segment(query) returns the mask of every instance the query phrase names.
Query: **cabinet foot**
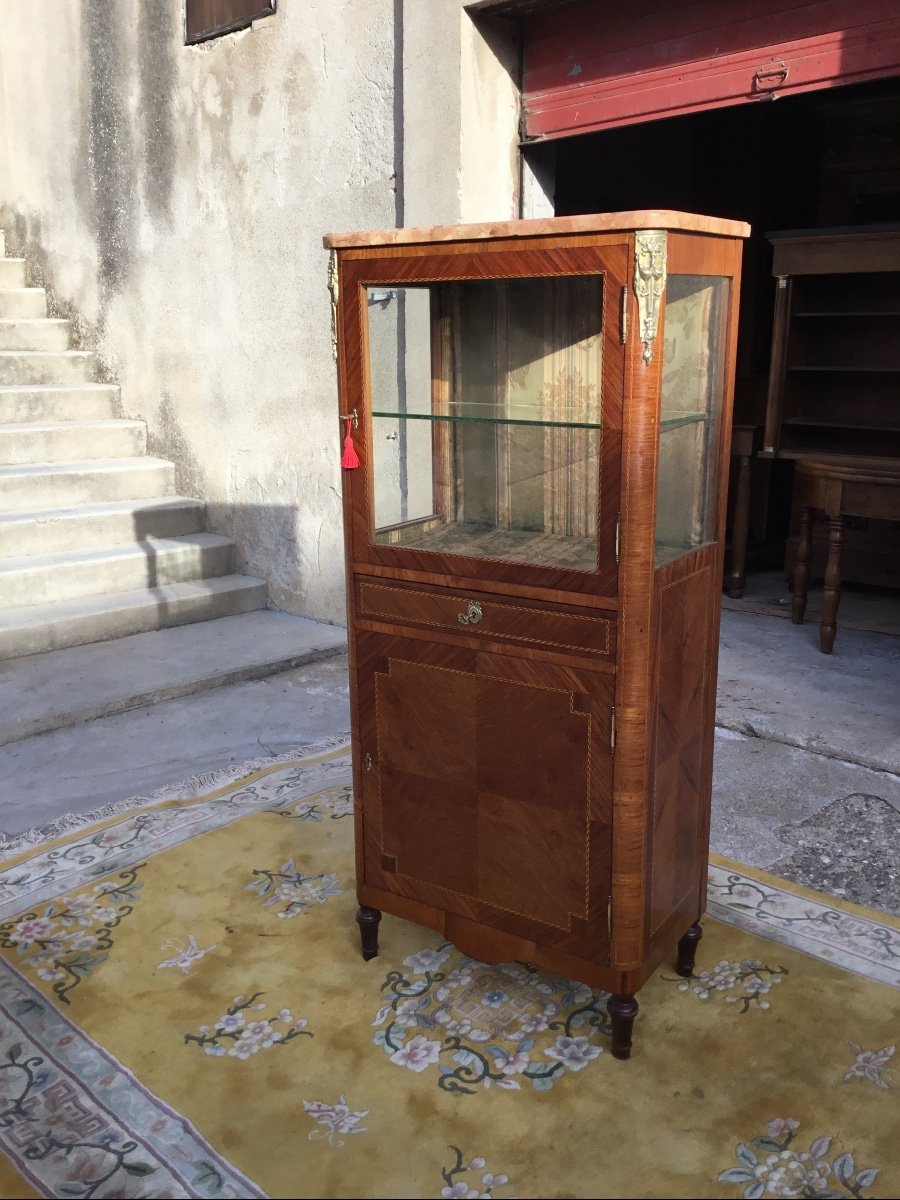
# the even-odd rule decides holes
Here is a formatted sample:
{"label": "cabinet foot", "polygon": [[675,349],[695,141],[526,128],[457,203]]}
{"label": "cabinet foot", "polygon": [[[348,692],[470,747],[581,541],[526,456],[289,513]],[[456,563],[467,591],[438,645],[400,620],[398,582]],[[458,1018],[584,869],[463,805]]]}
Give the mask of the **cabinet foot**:
{"label": "cabinet foot", "polygon": [[615,1058],[624,1060],[630,1058],[632,1043],[632,1030],[635,1017],[640,1009],[633,993],[623,995],[611,995],[607,1003],[607,1008],[612,1024],[612,1053]]}
{"label": "cabinet foot", "polygon": [[685,978],[690,978],[693,974],[697,947],[703,935],[702,927],[699,922],[695,922],[687,931],[678,942],[677,960],[675,969],[677,974]]}
{"label": "cabinet foot", "polygon": [[378,952],[378,929],[382,914],[380,910],[362,905],[357,911],[356,918],[360,930],[362,954],[363,959],[368,961],[377,956]]}

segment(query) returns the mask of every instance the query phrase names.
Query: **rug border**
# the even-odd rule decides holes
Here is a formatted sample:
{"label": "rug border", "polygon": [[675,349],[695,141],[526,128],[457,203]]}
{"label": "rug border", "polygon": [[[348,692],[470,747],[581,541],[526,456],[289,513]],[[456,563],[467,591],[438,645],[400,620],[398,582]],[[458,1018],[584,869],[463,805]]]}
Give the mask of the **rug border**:
{"label": "rug border", "polygon": [[847,913],[851,915],[877,924],[886,925],[900,932],[900,917],[822,892],[777,875],[765,869],[713,852],[709,852],[709,863],[726,870],[732,870],[745,875],[751,875],[760,881],[780,890],[790,892],[800,897]]}
{"label": "rug border", "polygon": [[[5,867],[11,866],[38,849],[47,851],[74,834],[82,834],[91,829],[102,830],[123,816],[145,809],[161,808],[186,800],[211,799],[234,784],[243,781],[250,782],[274,770],[345,752],[350,748],[350,733],[343,733],[297,747],[283,754],[251,760],[195,775],[161,787],[145,795],[136,795],[123,800],[108,803],[85,813],[69,812],[41,825],[34,826],[0,843],[0,863]],[[194,796],[185,795],[191,791],[197,792]]]}

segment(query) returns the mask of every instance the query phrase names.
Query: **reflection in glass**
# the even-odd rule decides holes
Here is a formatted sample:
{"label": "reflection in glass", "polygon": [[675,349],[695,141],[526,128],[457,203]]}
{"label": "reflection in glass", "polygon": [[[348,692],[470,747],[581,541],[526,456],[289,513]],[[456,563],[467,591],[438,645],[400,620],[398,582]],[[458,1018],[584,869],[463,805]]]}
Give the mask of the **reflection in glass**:
{"label": "reflection in glass", "polygon": [[603,281],[599,275],[569,278],[455,282],[437,285],[368,289],[375,543],[592,571],[597,569]]}
{"label": "reflection in glass", "polygon": [[716,475],[718,431],[724,396],[724,327],[729,285],[727,279],[703,276],[669,275],[666,286],[661,401],[659,468],[656,525],[656,561],[658,566],[715,538],[717,480]]}

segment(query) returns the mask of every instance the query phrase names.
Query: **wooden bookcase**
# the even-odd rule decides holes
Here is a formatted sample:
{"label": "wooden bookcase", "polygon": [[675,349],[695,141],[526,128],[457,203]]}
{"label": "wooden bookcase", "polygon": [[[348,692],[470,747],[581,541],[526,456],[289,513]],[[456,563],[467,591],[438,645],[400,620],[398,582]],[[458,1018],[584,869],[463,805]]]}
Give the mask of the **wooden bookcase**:
{"label": "wooden bookcase", "polygon": [[[846,228],[785,231],[767,235],[773,246],[773,273],[776,279],[776,303],[766,420],[761,456],[828,462],[834,458],[861,466],[869,459],[900,459],[900,226],[859,226]],[[847,580],[898,587],[897,557],[900,552],[900,532],[882,523],[862,520],[849,527],[844,534],[843,573]],[[815,528],[812,550],[812,574],[823,575],[828,539],[824,525]],[[799,514],[794,511],[786,547],[786,571],[794,570],[798,542]]]}
{"label": "wooden bookcase", "polygon": [[844,230],[825,229],[770,234],[777,291],[766,424],[762,453],[790,458],[831,453],[900,457],[900,226],[892,229],[857,227]]}
{"label": "wooden bookcase", "polygon": [[629,1057],[636,991],[678,942],[678,971],[690,975],[705,901],[722,552],[743,224],[657,210],[570,218],[330,236],[342,420],[360,464],[343,472],[356,816],[357,884],[364,957],[374,956],[382,911],[436,929],[466,953],[484,961],[524,960],[609,991],[615,1056]]}

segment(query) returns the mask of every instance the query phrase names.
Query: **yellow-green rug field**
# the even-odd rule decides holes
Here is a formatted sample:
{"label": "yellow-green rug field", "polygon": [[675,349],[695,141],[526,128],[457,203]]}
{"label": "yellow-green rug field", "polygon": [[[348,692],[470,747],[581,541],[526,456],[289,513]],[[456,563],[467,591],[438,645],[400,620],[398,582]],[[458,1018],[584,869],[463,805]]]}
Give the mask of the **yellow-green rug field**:
{"label": "yellow-green rug field", "polygon": [[85,1198],[254,1197],[726,1197],[897,1197],[900,1193],[900,1110],[894,1052],[900,1029],[900,922],[808,892],[725,859],[710,863],[709,905],[694,978],[689,983],[664,966],[640,991],[633,1057],[624,1063],[611,1056],[604,994],[517,962],[489,967],[467,958],[426,929],[386,916],[380,928],[381,955],[366,964],[360,956],[355,903],[350,760],[339,745],[257,768],[239,778],[200,781],[68,830],[5,847],[0,873],[0,1196]]}

